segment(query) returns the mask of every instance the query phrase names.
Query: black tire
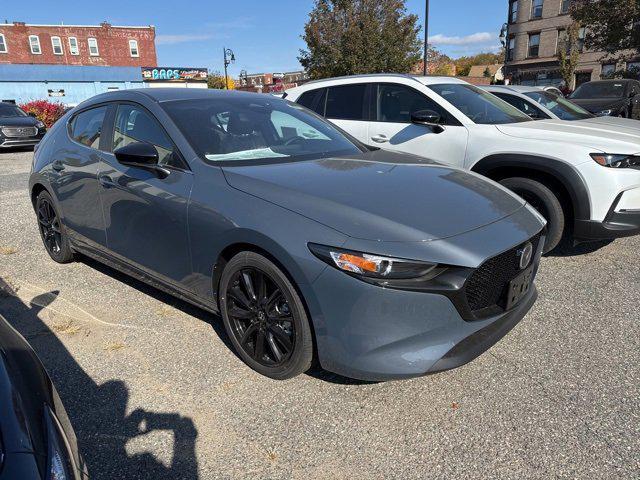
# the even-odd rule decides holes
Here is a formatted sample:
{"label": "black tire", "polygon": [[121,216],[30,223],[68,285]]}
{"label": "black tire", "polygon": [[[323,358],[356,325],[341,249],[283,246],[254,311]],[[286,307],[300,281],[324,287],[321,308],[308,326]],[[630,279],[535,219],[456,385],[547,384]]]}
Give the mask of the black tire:
{"label": "black tire", "polygon": [[40,235],[46,250],[49,255],[55,262],[63,264],[73,262],[74,255],[70,245],[68,235],[58,213],[53,200],[47,191],[43,191],[38,194],[35,204],[35,210],[37,218]]}
{"label": "black tire", "polygon": [[554,249],[561,241],[565,232],[565,213],[559,199],[547,186],[540,182],[529,178],[514,177],[501,180],[499,183],[520,196],[539,212],[547,221],[547,235],[543,253],[547,253]]}
{"label": "black tire", "polygon": [[222,274],[219,286],[219,297],[220,309],[226,331],[237,353],[247,365],[259,373],[274,379],[281,380],[292,378],[310,369],[313,358],[313,340],[308,318],[302,301],[296,290],[287,277],[272,261],[257,253],[251,251],[238,253],[227,263]]}

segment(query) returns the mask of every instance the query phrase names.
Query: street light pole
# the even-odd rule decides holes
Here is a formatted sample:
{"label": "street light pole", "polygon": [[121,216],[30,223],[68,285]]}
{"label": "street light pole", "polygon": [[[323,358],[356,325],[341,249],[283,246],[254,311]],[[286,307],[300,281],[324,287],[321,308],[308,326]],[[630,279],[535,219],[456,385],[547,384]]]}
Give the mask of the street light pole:
{"label": "street light pole", "polygon": [[235,56],[232,50],[225,47],[223,47],[223,61],[224,65],[225,85],[225,89],[228,89],[228,73],[227,69],[228,65],[234,62],[235,62]]}
{"label": "street light pole", "polygon": [[429,20],[429,0],[426,0],[425,9],[425,25],[424,29],[425,31],[424,46],[423,69],[423,75],[426,76],[428,72],[428,42]]}

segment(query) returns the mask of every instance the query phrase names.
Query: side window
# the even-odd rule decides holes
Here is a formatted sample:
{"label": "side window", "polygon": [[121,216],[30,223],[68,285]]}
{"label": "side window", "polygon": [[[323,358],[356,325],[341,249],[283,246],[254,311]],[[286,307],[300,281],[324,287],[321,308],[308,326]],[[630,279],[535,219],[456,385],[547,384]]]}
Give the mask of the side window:
{"label": "side window", "polygon": [[332,87],[327,88],[326,111],[325,116],[330,119],[357,120],[368,120],[368,115],[365,114],[365,98],[366,84],[356,84],[354,85],[348,85]]}
{"label": "side window", "polygon": [[304,93],[298,98],[297,103],[313,111],[322,116],[325,114],[326,89],[322,88],[324,89],[319,89],[308,91]]}
{"label": "side window", "polygon": [[544,113],[544,112],[533,105],[528,101],[513,95],[511,95],[499,92],[491,92],[496,96],[505,101],[522,112],[528,115],[532,118],[541,119],[547,119],[550,117]]}
{"label": "side window", "polygon": [[375,121],[394,123],[411,123],[411,116],[414,112],[422,110],[430,110],[434,111],[440,115],[442,124],[456,124],[456,122],[451,121],[448,112],[442,107],[422,93],[414,89],[404,85],[396,84],[377,84],[376,107]]}
{"label": "side window", "polygon": [[174,145],[157,121],[148,113],[143,108],[128,104],[123,104],[118,106],[114,127],[113,144],[113,150],[135,142],[143,142],[151,144],[156,148],[159,158],[159,164],[183,168],[184,166],[178,156],[174,154]]}
{"label": "side window", "polygon": [[81,144],[95,149],[99,149],[101,131],[107,108],[106,106],[96,108],[84,111],[74,116],[70,124],[70,134],[73,140]]}

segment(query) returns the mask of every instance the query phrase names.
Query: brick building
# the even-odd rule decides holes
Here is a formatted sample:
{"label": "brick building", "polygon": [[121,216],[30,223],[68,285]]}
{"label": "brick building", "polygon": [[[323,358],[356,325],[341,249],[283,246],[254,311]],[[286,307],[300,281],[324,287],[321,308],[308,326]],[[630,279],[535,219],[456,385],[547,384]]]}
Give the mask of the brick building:
{"label": "brick building", "polygon": [[[573,21],[569,13],[572,0],[508,0],[507,24],[505,76],[514,84],[533,85],[552,85],[559,86],[564,83],[559,71],[559,61],[558,56],[559,48],[566,44],[567,28]],[[623,65],[618,65],[608,60],[604,52],[587,51],[584,47],[585,28],[579,30],[578,46],[581,51],[577,68],[570,88],[575,88],[584,82],[606,78],[618,69],[624,68],[631,69],[640,66],[639,62],[629,62]]]}
{"label": "brick building", "polygon": [[20,22],[0,24],[0,69],[2,64],[41,64],[91,66],[116,66],[139,67],[157,65],[154,27],[114,26],[105,22],[97,26],[61,25],[33,25]]}

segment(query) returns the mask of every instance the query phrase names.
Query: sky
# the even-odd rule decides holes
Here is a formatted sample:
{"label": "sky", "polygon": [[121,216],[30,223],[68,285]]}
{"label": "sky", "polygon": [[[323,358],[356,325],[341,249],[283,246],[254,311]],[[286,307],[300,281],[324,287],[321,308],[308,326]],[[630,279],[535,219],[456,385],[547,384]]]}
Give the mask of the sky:
{"label": "sky", "polygon": [[[214,71],[222,71],[222,52],[224,47],[231,48],[237,60],[230,68],[230,73],[235,76],[243,69],[249,73],[290,71],[301,69],[297,57],[305,45],[301,37],[308,15],[314,4],[314,0],[209,0],[205,1],[195,0],[111,0],[107,2],[83,2],[63,0],[31,0],[27,2],[0,0],[0,23],[6,20],[38,24],[98,24],[105,20],[114,25],[154,25],[156,29],[156,44],[159,66],[190,67],[206,67]],[[506,0],[430,0],[429,44],[452,57],[499,50],[498,34],[506,16]],[[407,0],[407,12],[418,14],[420,24],[424,25],[425,0]]]}

